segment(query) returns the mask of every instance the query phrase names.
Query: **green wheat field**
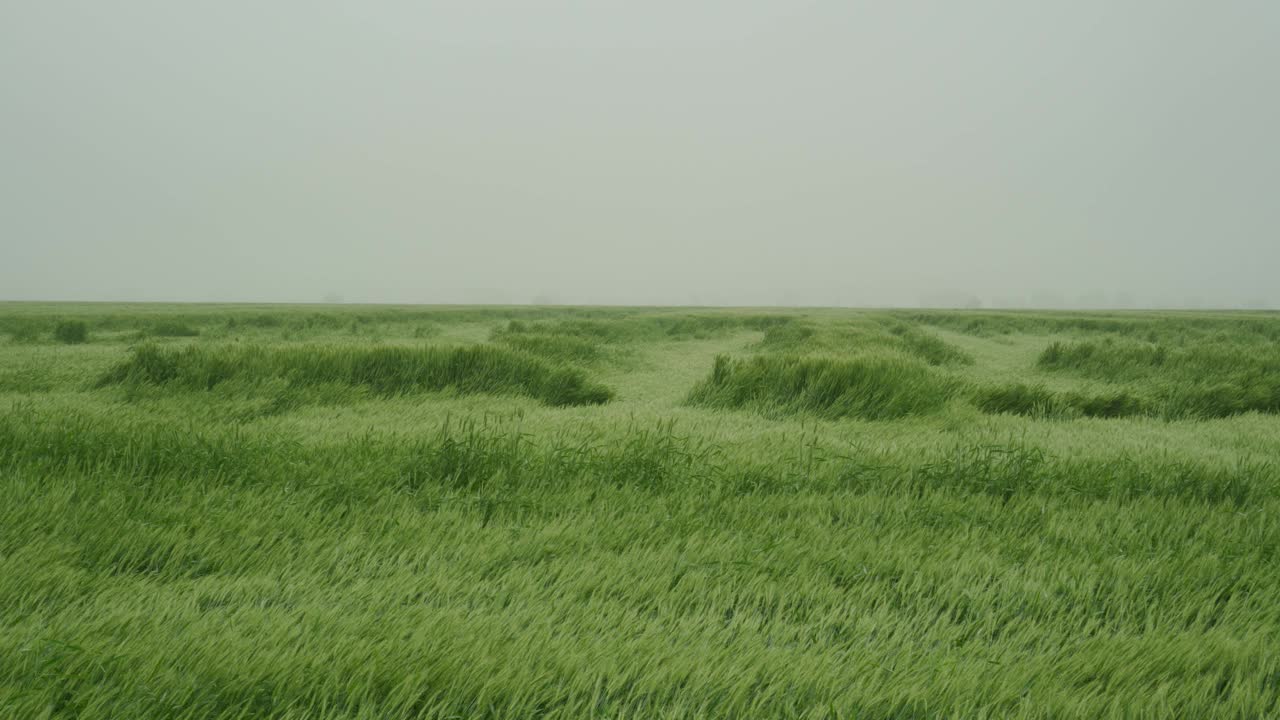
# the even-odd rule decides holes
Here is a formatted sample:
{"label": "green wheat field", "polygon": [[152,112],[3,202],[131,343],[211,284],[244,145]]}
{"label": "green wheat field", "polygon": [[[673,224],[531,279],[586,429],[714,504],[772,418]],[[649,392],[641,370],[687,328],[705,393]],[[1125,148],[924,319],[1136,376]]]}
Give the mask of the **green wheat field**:
{"label": "green wheat field", "polygon": [[415,306],[301,306],[0,303],[0,718],[1260,718],[1280,716],[1280,314],[1263,312],[1035,312]]}

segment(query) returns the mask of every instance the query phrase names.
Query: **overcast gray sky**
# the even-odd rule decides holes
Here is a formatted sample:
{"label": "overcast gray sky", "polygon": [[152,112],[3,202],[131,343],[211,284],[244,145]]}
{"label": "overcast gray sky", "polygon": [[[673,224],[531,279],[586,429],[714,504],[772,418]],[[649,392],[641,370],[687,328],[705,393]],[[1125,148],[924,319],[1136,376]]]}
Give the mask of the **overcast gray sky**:
{"label": "overcast gray sky", "polygon": [[0,4],[0,299],[319,301],[331,293],[359,302],[499,302],[886,305],[952,304],[1280,306],[1280,4],[1272,0],[831,2],[730,0],[393,2],[98,0],[7,0]]}

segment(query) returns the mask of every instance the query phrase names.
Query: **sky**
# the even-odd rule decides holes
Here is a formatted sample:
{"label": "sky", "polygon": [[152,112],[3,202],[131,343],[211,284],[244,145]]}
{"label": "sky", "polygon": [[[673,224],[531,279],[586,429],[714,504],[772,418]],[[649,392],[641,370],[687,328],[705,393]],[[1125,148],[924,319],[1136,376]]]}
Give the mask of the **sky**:
{"label": "sky", "polygon": [[0,299],[315,302],[1061,307],[1280,307],[1280,4],[1270,0],[831,1],[791,0],[586,0],[328,1],[8,0],[0,4]]}

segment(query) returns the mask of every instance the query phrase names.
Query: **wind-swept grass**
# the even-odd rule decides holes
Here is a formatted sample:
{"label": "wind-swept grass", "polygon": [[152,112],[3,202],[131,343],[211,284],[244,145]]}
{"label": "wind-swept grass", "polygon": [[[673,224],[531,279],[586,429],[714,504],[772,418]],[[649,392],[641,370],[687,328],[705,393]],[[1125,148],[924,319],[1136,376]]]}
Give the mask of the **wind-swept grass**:
{"label": "wind-swept grass", "polygon": [[1143,497],[1241,505],[1280,497],[1276,463],[1260,460],[1221,465],[1151,454],[1128,457],[1081,457],[1056,453],[1020,440],[966,442],[891,459],[872,454],[861,456],[815,445],[799,445],[763,458],[683,430],[669,421],[644,426],[633,421],[612,423],[593,433],[532,434],[511,423],[447,419],[432,431],[408,436],[355,434],[319,442],[285,433],[264,436],[241,427],[191,422],[183,427],[147,419],[118,420],[79,413],[44,413],[20,408],[0,417],[0,467],[32,475],[123,476],[161,491],[197,482],[204,487],[278,485],[298,490],[335,484],[363,493],[411,492],[433,497],[454,494],[499,499],[617,488],[656,494],[740,495],[744,494],[889,493],[912,497],[930,493],[995,494],[1004,497],[1064,497],[1130,500]]}
{"label": "wind-swept grass", "polygon": [[[106,719],[606,718],[1273,717],[1280,713],[1280,415],[1257,413],[1203,422],[1166,422],[1172,398],[1222,405],[1268,362],[1270,316],[1234,314],[954,314],[1009,323],[1009,331],[958,339],[973,365],[932,343],[930,328],[903,312],[559,308],[3,305],[0,327],[37,326],[40,343],[0,343],[0,717]],[[1064,333],[1073,341],[1162,347],[1162,361],[1128,349],[1041,368],[1033,354]],[[532,403],[588,394],[594,377],[619,390],[608,406],[566,410]],[[140,331],[164,321],[201,331],[198,338],[132,348]],[[83,318],[94,341],[73,350],[50,343],[55,322]],[[1244,356],[1192,362],[1212,343]],[[563,370],[581,392],[546,391]]]}
{"label": "wind-swept grass", "polygon": [[1131,379],[1146,376],[1165,365],[1170,355],[1168,348],[1157,344],[1127,341],[1118,343],[1113,340],[1066,343],[1062,342],[1051,343],[1040,355],[1037,361],[1038,366],[1047,370],[1074,370],[1091,377],[1109,380]]}
{"label": "wind-swept grass", "polygon": [[763,337],[759,343],[759,348],[772,351],[797,352],[807,347],[813,347],[820,342],[814,339],[818,334],[816,329],[810,325],[796,322],[778,325],[765,329]]}
{"label": "wind-swept grass", "polygon": [[1072,417],[1117,418],[1137,416],[1148,412],[1148,404],[1129,392],[1121,390],[1096,394],[1076,392],[1053,392],[1041,385],[1029,385],[1025,383],[1014,383],[1009,385],[981,388],[974,392],[975,404],[984,412],[994,414],[1010,414],[1037,417]]}
{"label": "wind-swept grass", "polygon": [[97,385],[136,383],[188,390],[209,390],[227,381],[258,382],[278,378],[294,388],[328,385],[364,386],[376,394],[388,396],[417,392],[451,389],[460,393],[518,394],[532,397],[554,406],[606,403],[612,396],[611,390],[589,381],[581,371],[552,365],[527,355],[491,346],[462,347],[320,346],[288,347],[224,345],[170,349],[153,346],[139,347],[130,358],[103,376]]}
{"label": "wind-swept grass", "polygon": [[[1066,458],[1023,444],[964,444],[837,485],[852,459],[828,455],[809,465],[789,455],[754,462],[739,449],[688,437],[670,426],[620,426],[595,437],[528,437],[515,430],[456,423],[414,436],[360,435],[319,445],[288,434],[262,443],[240,430],[26,413],[0,418],[0,608],[0,698],[14,717],[149,718],[684,717],[962,717],[1106,716],[1118,706],[1142,711],[1157,701],[1173,715],[1266,717],[1276,711],[1274,637],[1280,589],[1271,566],[1280,533],[1266,468]],[[730,480],[748,476],[775,480],[756,489]]]}
{"label": "wind-swept grass", "polygon": [[89,337],[88,326],[84,321],[76,320],[65,320],[57,323],[53,329],[53,337],[58,342],[66,344],[79,344],[87,342]]}
{"label": "wind-swept grass", "polygon": [[975,391],[974,400],[979,409],[987,413],[1046,417],[1061,414],[1062,404],[1058,395],[1041,385],[1031,385],[1024,383],[1015,383],[1010,385],[982,388]]}
{"label": "wind-swept grass", "polygon": [[183,322],[176,320],[162,320],[150,324],[142,331],[143,335],[155,337],[196,337],[200,335],[199,329]]}
{"label": "wind-swept grass", "polygon": [[865,320],[855,323],[825,324],[818,326],[797,321],[768,327],[757,346],[761,351],[799,355],[817,355],[864,354],[877,351],[889,351],[913,356],[935,366],[972,364],[972,357],[932,334],[900,322],[880,322]]}
{"label": "wind-swept grass", "polygon": [[1141,388],[1156,400],[1161,414],[1167,417],[1219,418],[1249,412],[1280,413],[1280,344],[1201,340],[1173,347],[1149,343],[1109,340],[1050,344],[1039,356],[1038,367],[1050,371],[1067,371],[1108,382],[1129,384]]}
{"label": "wind-swept grass", "polygon": [[600,360],[603,356],[599,342],[578,335],[555,332],[531,332],[521,323],[514,320],[506,330],[493,333],[493,341],[520,351],[559,362],[572,363],[590,363]]}
{"label": "wind-swept grass", "polygon": [[974,363],[972,356],[928,332],[906,324],[894,324],[889,330],[900,339],[906,351],[935,366],[948,365],[970,365]]}
{"label": "wind-swept grass", "polygon": [[1230,312],[1208,313],[1134,311],[1073,312],[1055,311],[1004,311],[984,312],[962,311],[933,311],[929,312],[896,312],[893,316],[918,324],[936,326],[979,337],[1005,336],[1016,334],[1051,334],[1106,335],[1155,343],[1178,342],[1216,337],[1259,342],[1280,342],[1280,315],[1270,312]]}
{"label": "wind-swept grass", "polygon": [[768,414],[809,414],[828,419],[848,417],[872,420],[885,420],[930,412],[939,409],[953,393],[952,384],[918,363],[899,357],[812,358],[788,356],[761,356],[743,360],[720,356],[715,359],[711,375],[696,386],[687,397],[690,404],[725,409],[749,409]]}
{"label": "wind-swept grass", "polygon": [[619,344],[672,340],[708,339],[746,330],[767,330],[786,326],[796,322],[794,316],[780,315],[727,313],[716,315],[684,314],[663,314],[631,316],[614,319],[582,319],[536,322],[531,323],[518,320],[510,321],[502,333],[508,336],[525,333],[571,336],[598,343]]}
{"label": "wind-swept grass", "polygon": [[6,331],[11,341],[15,343],[31,343],[37,341],[40,333],[40,329],[38,323],[31,321],[24,322],[20,320],[10,322],[6,324]]}

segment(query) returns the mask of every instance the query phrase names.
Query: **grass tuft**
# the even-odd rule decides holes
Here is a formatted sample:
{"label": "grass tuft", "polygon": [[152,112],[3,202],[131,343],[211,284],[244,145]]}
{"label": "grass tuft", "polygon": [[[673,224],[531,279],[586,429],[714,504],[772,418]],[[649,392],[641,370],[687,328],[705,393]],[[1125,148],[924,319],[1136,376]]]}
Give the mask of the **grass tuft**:
{"label": "grass tuft", "polygon": [[896,324],[890,331],[900,339],[906,351],[935,366],[948,365],[974,365],[974,358],[970,355],[932,334],[921,329],[904,324]]}
{"label": "grass tuft", "polygon": [[1059,372],[1066,371],[1108,382],[1133,386],[1156,400],[1155,413],[1168,418],[1221,418],[1251,412],[1280,414],[1280,347],[1271,342],[1257,343],[1244,340],[1197,339],[1172,347],[1147,342],[1109,339],[1050,344],[1038,357],[1040,369]]}
{"label": "grass tuft", "polygon": [[36,342],[39,338],[40,332],[40,328],[39,324],[33,321],[15,321],[8,324],[6,331],[12,343],[31,343]]}
{"label": "grass tuft", "polygon": [[974,400],[979,409],[988,414],[1009,414],[1034,417],[1066,417],[1117,418],[1145,415],[1149,409],[1143,401],[1126,391],[1121,390],[1093,395],[1082,393],[1055,393],[1041,385],[1015,384],[978,389],[974,394]]}
{"label": "grass tuft", "polygon": [[178,320],[161,320],[153,323],[146,327],[143,332],[145,335],[153,337],[196,337],[200,335],[200,330]]}
{"label": "grass tuft", "polygon": [[553,406],[600,404],[612,399],[612,390],[589,381],[581,371],[553,365],[528,355],[490,346],[454,348],[441,347],[333,346],[275,347],[251,346],[193,346],[178,350],[147,345],[136,349],[131,357],[101,377],[97,385],[143,384],[188,390],[209,390],[227,381],[256,382],[283,379],[292,389],[338,385],[362,386],[381,396],[450,389],[463,394],[481,393],[526,395]]}
{"label": "grass tuft", "polygon": [[76,320],[59,321],[54,327],[53,334],[55,340],[61,343],[68,344],[81,344],[87,342],[89,338],[88,327],[84,321]]}
{"label": "grass tuft", "polygon": [[508,332],[495,334],[494,341],[512,349],[559,362],[572,363],[592,363],[603,357],[598,344],[582,337],[566,334],[546,332],[533,333],[525,332]]}
{"label": "grass tuft", "polygon": [[753,409],[764,413],[799,414],[806,413],[828,419],[851,417],[872,420],[884,420],[931,412],[940,408],[953,393],[953,385],[917,362],[895,357],[812,358],[789,356],[762,356],[741,360],[719,355],[715,360],[710,376],[696,386],[688,397],[689,404],[728,409]]}

